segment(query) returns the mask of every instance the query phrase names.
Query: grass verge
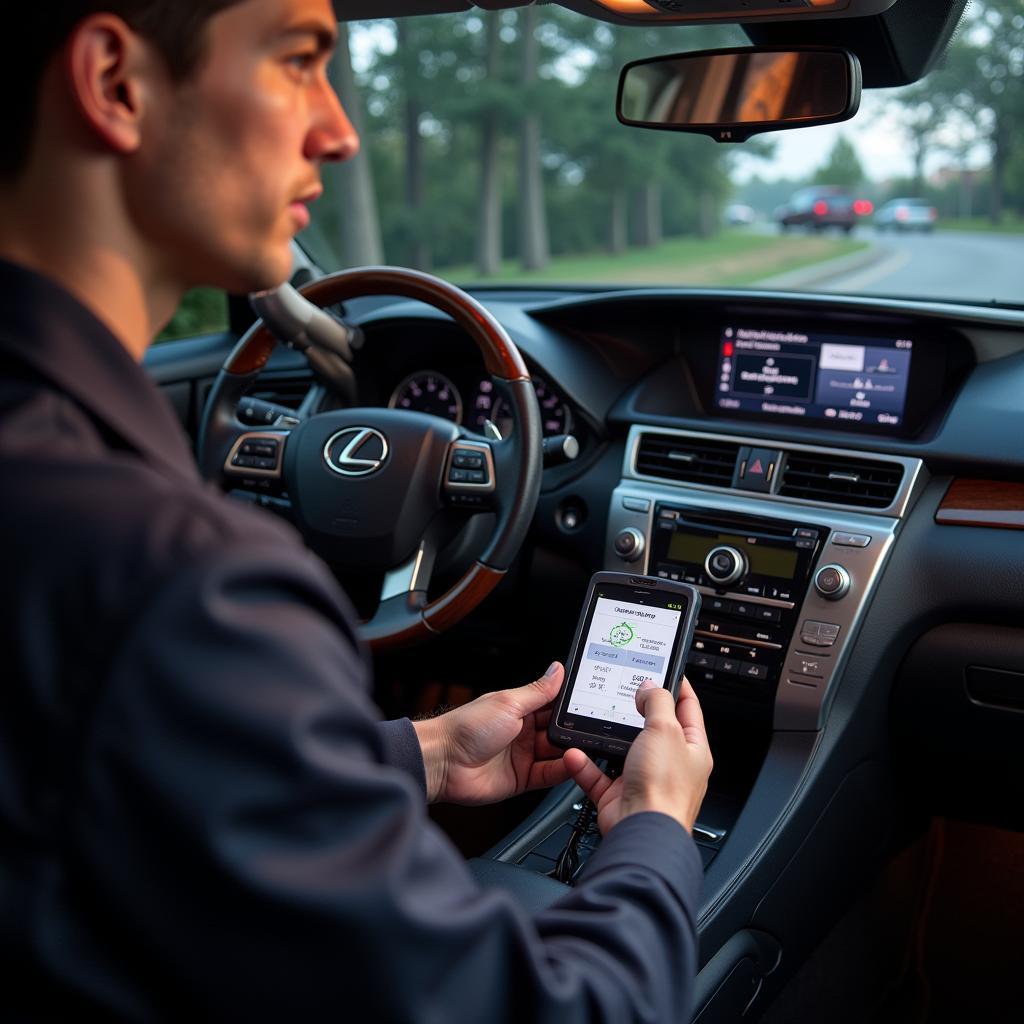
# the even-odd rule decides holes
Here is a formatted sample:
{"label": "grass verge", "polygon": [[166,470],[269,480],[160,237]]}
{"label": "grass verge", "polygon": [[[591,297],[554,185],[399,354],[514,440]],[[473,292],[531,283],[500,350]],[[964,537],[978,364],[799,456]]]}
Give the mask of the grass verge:
{"label": "grass verge", "polygon": [[670,239],[653,248],[633,248],[617,255],[602,253],[554,258],[548,266],[539,271],[524,272],[512,261],[505,262],[497,275],[483,279],[469,266],[443,268],[438,273],[463,285],[581,283],[635,285],[700,285],[731,286],[748,284],[788,271],[841,256],[865,247],[868,243],[834,237],[757,235],[739,231],[725,231],[707,240],[688,237]]}

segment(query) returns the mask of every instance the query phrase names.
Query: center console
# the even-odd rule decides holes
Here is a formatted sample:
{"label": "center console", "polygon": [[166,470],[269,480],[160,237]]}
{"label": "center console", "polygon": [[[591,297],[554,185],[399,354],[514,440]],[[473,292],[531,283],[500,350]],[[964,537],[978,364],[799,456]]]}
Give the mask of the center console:
{"label": "center console", "polygon": [[[697,686],[715,688],[718,693],[764,707],[771,705],[796,625],[798,605],[806,591],[819,552],[829,533],[826,526],[786,520],[777,520],[724,511],[704,512],[665,502],[654,503],[651,548],[648,573],[697,585],[705,596],[688,667],[688,677]],[[839,627],[826,623],[834,641]]]}
{"label": "center console", "polygon": [[[693,584],[702,593],[702,607],[686,672],[702,701],[717,766],[694,833],[707,870],[725,848],[731,850],[730,862],[740,863],[754,851],[740,850],[741,818],[758,785],[768,785],[778,797],[791,782],[765,780],[765,752],[788,736],[800,751],[813,750],[865,610],[922,473],[919,460],[790,444],[774,447],[745,438],[633,426],[627,444],[622,479],[611,495],[603,569],[646,574]],[[493,855],[542,874],[550,874],[579,814],[578,791],[554,795]],[[840,491],[816,501],[782,494],[781,479],[792,466],[805,476],[819,460]],[[678,462],[690,476],[701,479],[700,460],[721,462],[715,485],[656,478],[652,465],[674,474]],[[874,488],[878,473],[894,482],[890,492],[869,509],[853,504],[859,488]],[[591,832],[580,843],[581,863],[600,839]],[[654,434],[660,461],[640,458]],[[787,768],[800,776],[799,758]],[[752,829],[763,836],[766,821]]]}

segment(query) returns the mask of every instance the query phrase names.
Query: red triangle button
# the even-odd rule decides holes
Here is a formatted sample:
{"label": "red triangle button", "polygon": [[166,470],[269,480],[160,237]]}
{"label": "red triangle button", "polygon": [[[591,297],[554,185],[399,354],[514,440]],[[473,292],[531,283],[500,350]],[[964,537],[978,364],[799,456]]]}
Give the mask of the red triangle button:
{"label": "red triangle button", "polygon": [[760,459],[756,459],[749,468],[748,472],[753,475],[763,475],[765,472]]}

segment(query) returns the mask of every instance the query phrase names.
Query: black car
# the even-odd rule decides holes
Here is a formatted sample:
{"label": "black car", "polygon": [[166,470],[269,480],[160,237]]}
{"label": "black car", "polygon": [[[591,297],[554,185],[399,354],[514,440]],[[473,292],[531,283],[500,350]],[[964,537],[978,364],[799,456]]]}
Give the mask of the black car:
{"label": "black car", "polygon": [[873,211],[873,205],[869,200],[857,197],[847,189],[837,186],[816,186],[802,189],[796,192],[788,203],[776,211],[776,218],[782,230],[802,227],[817,231],[834,227],[848,234],[860,223],[870,216]]}

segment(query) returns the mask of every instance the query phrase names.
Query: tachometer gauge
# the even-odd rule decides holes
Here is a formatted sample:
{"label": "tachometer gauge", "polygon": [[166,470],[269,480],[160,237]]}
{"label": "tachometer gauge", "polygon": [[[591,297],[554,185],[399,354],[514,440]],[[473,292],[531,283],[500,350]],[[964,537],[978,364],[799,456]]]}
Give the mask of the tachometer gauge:
{"label": "tachometer gauge", "polygon": [[455,423],[461,423],[463,410],[461,396],[453,383],[442,374],[432,371],[420,371],[405,378],[395,389],[388,403],[391,408],[406,409],[425,413],[449,420]]}
{"label": "tachometer gauge", "polygon": [[[572,428],[571,412],[559,393],[540,377],[534,375],[532,379],[540,408],[544,437],[571,432]],[[508,437],[513,427],[511,412],[506,401],[495,392],[492,381],[484,379],[479,386],[471,427],[483,434],[485,421],[489,419],[495,424],[503,437]]]}

